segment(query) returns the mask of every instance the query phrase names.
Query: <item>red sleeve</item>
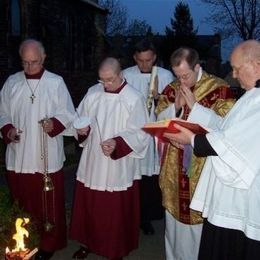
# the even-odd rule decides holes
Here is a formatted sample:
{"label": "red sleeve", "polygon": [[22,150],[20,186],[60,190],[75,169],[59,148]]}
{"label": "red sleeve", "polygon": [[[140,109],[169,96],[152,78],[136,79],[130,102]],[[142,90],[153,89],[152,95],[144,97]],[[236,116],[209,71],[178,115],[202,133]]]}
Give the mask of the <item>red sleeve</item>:
{"label": "red sleeve", "polygon": [[59,120],[55,118],[51,118],[51,119],[53,123],[53,127],[54,127],[52,131],[47,134],[51,137],[54,137],[61,133],[63,130],[64,132],[65,127]]}
{"label": "red sleeve", "polygon": [[166,95],[168,99],[171,103],[174,103],[175,101],[175,90],[170,84],[166,86],[164,90],[163,90],[161,94],[164,95]]}
{"label": "red sleeve", "polygon": [[129,154],[132,150],[129,146],[124,140],[122,137],[118,136],[118,137],[113,138],[116,142],[116,147],[112,154],[110,155],[111,159],[116,160],[121,158]]}
{"label": "red sleeve", "polygon": [[4,126],[0,129],[0,130],[3,137],[3,140],[5,144],[7,144],[11,143],[11,140],[7,137],[7,133],[8,133],[10,129],[15,128],[12,124],[8,124]]}

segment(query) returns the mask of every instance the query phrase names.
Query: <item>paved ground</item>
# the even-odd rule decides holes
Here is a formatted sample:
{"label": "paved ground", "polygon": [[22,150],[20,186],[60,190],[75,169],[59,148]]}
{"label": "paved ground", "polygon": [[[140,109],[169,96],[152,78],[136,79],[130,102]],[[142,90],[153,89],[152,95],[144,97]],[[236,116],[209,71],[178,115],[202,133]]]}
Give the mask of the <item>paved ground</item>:
{"label": "paved ground", "polygon": [[[140,230],[140,237],[139,248],[131,253],[131,254],[123,259],[136,260],[161,260],[165,259],[164,252],[164,241],[163,237],[164,229],[164,220],[154,221],[153,225],[155,229],[155,235],[149,236],[144,236]],[[75,180],[76,164],[65,168],[65,180],[66,200],[67,216],[68,220],[67,223],[69,223],[71,205],[72,203]],[[72,259],[73,253],[78,249],[79,245],[74,241],[68,241],[68,246],[64,249],[56,252],[52,259],[53,260],[68,260]],[[105,259],[105,258],[92,254],[90,254],[87,259],[94,260],[101,260]],[[6,185],[3,172],[3,168],[0,171],[0,185]]]}
{"label": "paved ground", "polygon": [[[154,221],[153,225],[155,229],[155,234],[151,236],[144,236],[140,230],[140,239],[139,248],[131,253],[131,254],[123,259],[140,260],[161,260],[165,259],[164,254],[164,241],[163,237],[164,229],[164,220]],[[70,166],[65,169],[65,177],[66,199],[66,206],[68,210],[68,216],[71,206],[74,187],[75,179],[76,166]],[[63,250],[56,252],[52,259],[55,260],[68,260],[72,259],[71,255],[78,249],[79,245],[74,241],[68,241],[68,247]],[[92,254],[90,254],[87,259],[94,260],[101,260],[105,259],[105,258]]]}

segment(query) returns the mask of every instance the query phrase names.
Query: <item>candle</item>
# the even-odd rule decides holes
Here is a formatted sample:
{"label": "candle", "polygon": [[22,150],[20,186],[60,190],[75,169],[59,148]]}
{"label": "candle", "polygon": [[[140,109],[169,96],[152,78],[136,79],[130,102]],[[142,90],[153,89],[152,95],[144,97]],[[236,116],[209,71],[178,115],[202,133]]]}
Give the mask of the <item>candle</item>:
{"label": "candle", "polygon": [[150,94],[155,88],[155,80],[157,73],[157,66],[153,66],[152,69],[150,81],[150,87],[149,85]]}

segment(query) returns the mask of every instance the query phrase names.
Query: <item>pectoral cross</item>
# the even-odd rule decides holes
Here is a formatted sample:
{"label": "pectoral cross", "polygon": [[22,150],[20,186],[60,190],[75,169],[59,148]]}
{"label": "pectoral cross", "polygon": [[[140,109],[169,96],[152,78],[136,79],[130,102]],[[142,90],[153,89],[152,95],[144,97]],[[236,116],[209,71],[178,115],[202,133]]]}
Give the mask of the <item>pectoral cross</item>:
{"label": "pectoral cross", "polygon": [[36,97],[33,93],[30,97],[32,104],[34,103],[34,100]]}

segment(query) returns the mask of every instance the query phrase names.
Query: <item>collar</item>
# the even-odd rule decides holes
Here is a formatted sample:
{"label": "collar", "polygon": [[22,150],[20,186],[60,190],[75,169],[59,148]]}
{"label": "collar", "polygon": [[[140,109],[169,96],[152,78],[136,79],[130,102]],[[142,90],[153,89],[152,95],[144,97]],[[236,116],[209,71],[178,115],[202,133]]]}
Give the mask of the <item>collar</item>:
{"label": "collar", "polygon": [[202,69],[200,66],[197,78],[196,83],[201,80],[202,74]]}
{"label": "collar", "polygon": [[105,92],[108,93],[112,93],[116,94],[120,93],[121,90],[126,86],[127,82],[124,78],[121,84],[116,90],[110,91],[109,91],[105,89]]}
{"label": "collar", "polygon": [[30,75],[24,72],[26,79],[40,79],[42,76],[45,70],[43,67],[38,73]]}

